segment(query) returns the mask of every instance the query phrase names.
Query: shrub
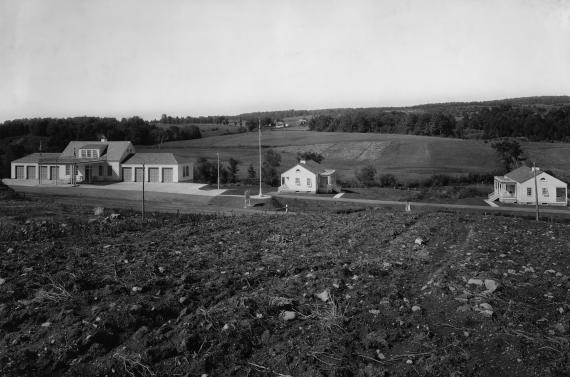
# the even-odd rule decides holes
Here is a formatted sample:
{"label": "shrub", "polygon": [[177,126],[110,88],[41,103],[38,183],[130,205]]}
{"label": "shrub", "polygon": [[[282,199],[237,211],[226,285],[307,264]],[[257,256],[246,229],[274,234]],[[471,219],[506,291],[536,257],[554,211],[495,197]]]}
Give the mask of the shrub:
{"label": "shrub", "polygon": [[375,178],[377,173],[376,169],[373,165],[369,164],[368,164],[356,172],[356,177],[364,186],[368,187],[375,186],[376,184]]}
{"label": "shrub", "polygon": [[384,174],[379,177],[379,183],[381,187],[394,187],[398,185],[398,182],[395,176],[391,174]]}

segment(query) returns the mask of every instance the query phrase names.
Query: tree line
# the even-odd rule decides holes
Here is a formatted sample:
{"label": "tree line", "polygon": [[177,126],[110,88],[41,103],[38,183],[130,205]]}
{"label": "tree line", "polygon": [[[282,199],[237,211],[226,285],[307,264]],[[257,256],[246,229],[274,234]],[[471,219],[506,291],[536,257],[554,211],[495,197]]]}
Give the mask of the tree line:
{"label": "tree line", "polygon": [[456,116],[449,112],[437,111],[388,111],[380,109],[346,109],[340,112],[318,115],[309,120],[309,129],[315,131],[338,132],[360,132],[408,134],[431,136],[492,139],[496,138],[519,137],[534,141],[570,141],[570,106],[553,107],[500,105],[462,112],[461,116]]}

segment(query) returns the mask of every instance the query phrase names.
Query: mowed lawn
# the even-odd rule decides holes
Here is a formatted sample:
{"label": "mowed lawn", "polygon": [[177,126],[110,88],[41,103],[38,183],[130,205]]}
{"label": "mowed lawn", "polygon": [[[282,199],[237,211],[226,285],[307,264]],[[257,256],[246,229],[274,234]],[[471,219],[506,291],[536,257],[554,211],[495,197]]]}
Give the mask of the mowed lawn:
{"label": "mowed lawn", "polygon": [[[347,179],[354,177],[354,171],[368,164],[374,165],[380,174],[391,173],[403,180],[408,180],[425,178],[433,174],[445,174],[456,175],[472,173],[488,173],[500,168],[500,164],[490,144],[483,141],[410,135],[353,133],[315,132],[296,129],[266,130],[262,132],[262,146],[264,150],[271,148],[282,154],[282,171],[295,164],[297,152],[314,151],[322,154],[325,158],[322,165],[338,170],[342,178]],[[245,176],[247,168],[251,163],[257,169],[259,163],[258,156],[258,132],[249,132],[240,134],[209,137],[195,140],[169,142],[163,144],[161,151],[174,153],[193,158],[205,157],[215,162],[217,151],[223,163],[231,157],[240,161],[240,175]],[[530,158],[535,159],[538,165],[563,176],[567,175],[570,164],[570,144],[538,143],[523,143],[523,148]],[[139,146],[137,150],[141,152],[157,151],[156,147],[152,148]]]}

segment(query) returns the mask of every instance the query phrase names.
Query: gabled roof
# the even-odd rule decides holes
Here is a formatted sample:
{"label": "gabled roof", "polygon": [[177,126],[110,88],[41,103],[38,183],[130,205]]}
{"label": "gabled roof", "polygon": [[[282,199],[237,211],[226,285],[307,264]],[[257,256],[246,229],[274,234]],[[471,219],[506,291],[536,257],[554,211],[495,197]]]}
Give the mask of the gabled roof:
{"label": "gabled roof", "polygon": [[74,157],[74,155],[78,154],[79,149],[85,148],[92,149],[100,148],[102,146],[107,146],[107,151],[104,156],[107,161],[119,161],[125,154],[130,146],[132,146],[131,142],[127,141],[108,141],[104,142],[92,141],[71,141],[64,150],[61,154],[61,157]]}
{"label": "gabled roof", "polygon": [[310,160],[303,163],[300,162],[290,169],[287,170],[291,170],[299,166],[304,168],[316,175],[328,175],[332,174],[336,171],[332,169],[328,169],[317,163],[311,160]]}
{"label": "gabled roof", "polygon": [[36,163],[40,162],[40,158],[43,162],[45,160],[56,159],[58,158],[60,154],[58,153],[33,153],[28,155],[12,161],[12,163]]}
{"label": "gabled roof", "polygon": [[123,165],[140,165],[144,164],[153,165],[174,165],[185,162],[190,160],[179,156],[177,156],[172,153],[136,153],[129,158],[123,162]]}
{"label": "gabled roof", "polygon": [[[534,177],[534,173],[532,169],[530,167],[526,166],[522,166],[506,174],[505,177],[509,178],[519,183],[522,183]],[[536,175],[541,174],[540,170],[536,167],[537,170]]]}

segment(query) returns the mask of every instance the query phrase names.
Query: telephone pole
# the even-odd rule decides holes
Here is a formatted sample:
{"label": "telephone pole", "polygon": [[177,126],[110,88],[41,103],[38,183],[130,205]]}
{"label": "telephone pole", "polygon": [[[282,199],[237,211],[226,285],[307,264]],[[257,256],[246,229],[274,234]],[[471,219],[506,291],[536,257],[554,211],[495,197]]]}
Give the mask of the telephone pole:
{"label": "telephone pole", "polygon": [[215,153],[217,154],[217,189],[220,190],[220,165],[219,152]]}
{"label": "telephone pole", "polygon": [[534,177],[535,195],[536,213],[536,220],[538,223],[540,214],[539,211],[538,192],[536,174],[536,167],[534,161],[533,164],[533,173]]}
{"label": "telephone pole", "polygon": [[142,221],[144,224],[145,208],[145,163],[143,163],[142,166],[142,209]]}

